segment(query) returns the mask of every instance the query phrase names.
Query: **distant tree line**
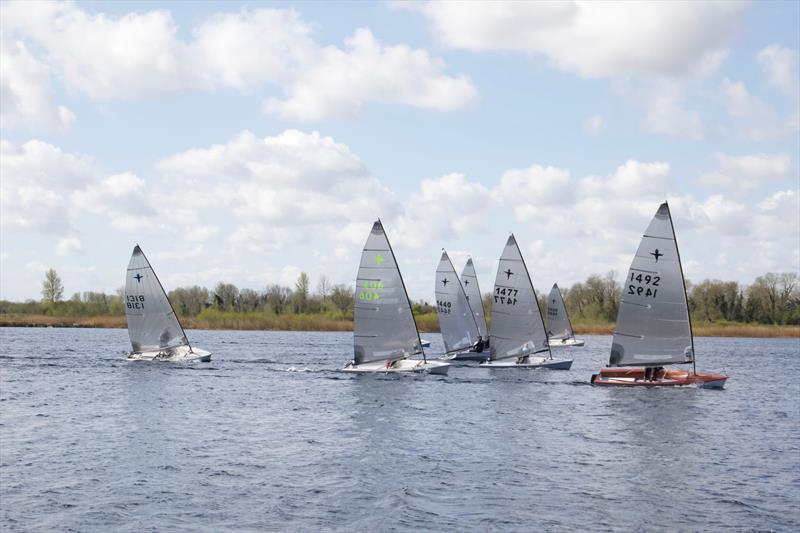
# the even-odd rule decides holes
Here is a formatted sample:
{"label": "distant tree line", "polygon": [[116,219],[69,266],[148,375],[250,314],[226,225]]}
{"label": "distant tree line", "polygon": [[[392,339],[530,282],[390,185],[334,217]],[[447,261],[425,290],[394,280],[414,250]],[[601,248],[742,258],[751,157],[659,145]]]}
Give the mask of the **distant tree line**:
{"label": "distant tree line", "polygon": [[[345,319],[353,316],[354,290],[351,285],[333,284],[325,275],[319,278],[315,291],[311,290],[311,278],[302,271],[292,288],[273,283],[261,290],[241,289],[230,283],[220,282],[211,290],[200,286],[182,287],[169,291],[169,298],[179,316],[194,317],[210,312],[245,313],[268,313],[273,315],[322,314]],[[687,280],[688,298],[693,320],[697,322],[732,322],[800,325],[800,284],[797,273],[769,273],[759,277],[749,286],[733,282],[707,280],[694,284]],[[124,314],[121,288],[113,296],[100,292],[75,293],[67,300],[62,300],[63,285],[55,270],[51,269],[45,275],[41,301],[30,300],[23,303],[0,301],[0,313],[31,314],[80,317]],[[613,271],[603,276],[591,275],[583,282],[561,289],[570,317],[574,320],[604,323],[615,322],[622,288]],[[415,315],[435,314],[435,307],[421,300],[412,304]],[[492,294],[486,293],[483,300],[487,315],[491,312]],[[544,309],[548,291],[543,290],[539,293],[540,304]]]}

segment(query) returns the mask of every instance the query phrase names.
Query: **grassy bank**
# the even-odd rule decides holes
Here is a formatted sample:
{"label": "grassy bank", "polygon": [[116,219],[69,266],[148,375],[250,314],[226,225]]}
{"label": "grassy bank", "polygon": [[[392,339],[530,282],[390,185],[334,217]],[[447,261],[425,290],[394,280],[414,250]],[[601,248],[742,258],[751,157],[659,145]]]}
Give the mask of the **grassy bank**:
{"label": "grassy bank", "polygon": [[[352,317],[349,313],[333,314],[275,314],[259,312],[248,313],[224,312],[209,308],[196,317],[188,317],[180,319],[187,329],[234,330],[326,331],[352,331]],[[0,327],[76,327],[99,328],[126,328],[126,320],[124,316],[65,317],[33,314],[0,314]],[[723,322],[719,323],[693,323],[694,335],[699,336],[730,337],[769,337],[800,338],[800,326],[785,326]],[[614,330],[614,323],[583,321],[575,321],[573,325],[576,335],[603,335],[612,334]],[[437,313],[425,313],[415,316],[420,333],[439,332]]]}

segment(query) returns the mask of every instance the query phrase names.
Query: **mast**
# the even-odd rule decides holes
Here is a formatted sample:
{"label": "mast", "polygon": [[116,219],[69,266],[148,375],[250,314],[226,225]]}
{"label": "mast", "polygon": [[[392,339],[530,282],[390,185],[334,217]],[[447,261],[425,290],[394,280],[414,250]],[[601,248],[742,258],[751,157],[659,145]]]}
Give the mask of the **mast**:
{"label": "mast", "polygon": [[426,364],[427,362],[425,354],[415,317],[414,318],[413,308],[405,286],[402,274],[396,260],[396,256],[393,251],[393,249],[380,219],[379,217],[377,222],[381,225],[381,229],[385,235],[388,246],[394,260],[405,296],[410,308],[412,320],[413,320],[418,339],[420,350],[423,356],[423,360]]}
{"label": "mast", "polygon": [[176,319],[181,330],[182,335],[186,342],[190,353],[193,353],[192,348],[184,329],[182,324],[169,298],[151,264],[141,248],[137,243],[136,245],[139,249],[142,255],[153,273],[153,274],[169,305],[172,312]]}
{"label": "mast", "polygon": [[667,201],[664,202],[667,207],[667,211],[674,239],[683,288],[686,303],[687,315],[689,323],[689,331],[692,349],[692,357],[693,373],[696,374],[696,357],[693,339],[693,330],[692,326],[691,315],[686,287],[685,279],[682,267],[682,263],[680,256],[679,248],[673,222]]}

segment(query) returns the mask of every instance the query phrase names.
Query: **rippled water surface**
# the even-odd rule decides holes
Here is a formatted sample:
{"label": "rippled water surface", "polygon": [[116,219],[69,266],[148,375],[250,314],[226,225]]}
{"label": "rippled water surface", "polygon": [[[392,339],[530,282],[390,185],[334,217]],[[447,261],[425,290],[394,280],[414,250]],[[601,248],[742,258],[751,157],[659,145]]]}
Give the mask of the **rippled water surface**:
{"label": "rippled water surface", "polygon": [[[453,367],[448,376],[353,376],[337,372],[352,356],[352,335],[345,333],[192,331],[192,342],[215,353],[213,362],[182,365],[124,361],[128,341],[126,330],[0,328],[0,529],[7,531],[184,531],[331,530],[354,531],[415,530],[800,530],[800,340],[697,338],[698,369],[730,373],[727,390],[677,389],[629,390],[588,386],[589,375],[606,363],[611,337],[586,336],[587,347],[562,351],[575,357],[572,371],[494,371],[467,366]],[[424,335],[432,340],[431,356],[441,349],[439,335]]]}

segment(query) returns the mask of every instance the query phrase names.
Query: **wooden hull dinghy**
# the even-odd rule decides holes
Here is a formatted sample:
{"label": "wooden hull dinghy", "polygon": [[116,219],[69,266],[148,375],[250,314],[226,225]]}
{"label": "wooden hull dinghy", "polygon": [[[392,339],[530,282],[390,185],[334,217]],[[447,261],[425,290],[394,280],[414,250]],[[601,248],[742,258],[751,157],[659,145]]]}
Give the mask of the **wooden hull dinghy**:
{"label": "wooden hull dinghy", "polygon": [[704,388],[723,388],[728,377],[722,374],[695,372],[686,370],[668,369],[655,371],[652,378],[646,379],[645,368],[606,368],[600,370],[600,373],[592,376],[591,383],[595,385],[630,386],[642,386],[646,387],[665,386],[698,386]]}
{"label": "wooden hull dinghy", "polygon": [[[381,222],[377,220],[374,224],[363,249],[357,277],[354,316],[354,359],[343,368],[344,373],[419,373],[446,374],[450,367],[449,363],[438,361],[427,361],[404,283],[392,249]],[[410,358],[416,355],[422,355],[422,360]]]}
{"label": "wooden hull dinghy", "polygon": [[[689,309],[684,278],[670,211],[666,201],[659,208],[643,236],[624,283],[608,367],[593,375],[591,381],[594,385],[617,386],[643,386],[648,387],[697,385],[708,388],[723,388],[728,376],[720,374],[696,372],[695,354]],[[663,369],[670,365],[691,364],[693,370]]]}

